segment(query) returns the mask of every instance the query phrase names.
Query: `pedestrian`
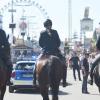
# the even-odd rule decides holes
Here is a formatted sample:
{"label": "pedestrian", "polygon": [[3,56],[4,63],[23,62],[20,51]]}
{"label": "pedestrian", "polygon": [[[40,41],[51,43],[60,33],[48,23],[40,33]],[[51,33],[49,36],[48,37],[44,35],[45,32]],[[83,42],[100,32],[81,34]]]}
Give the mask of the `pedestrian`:
{"label": "pedestrian", "polygon": [[91,54],[89,58],[89,65],[90,69],[89,67],[90,70],[93,62],[93,61],[95,58],[94,54]]}
{"label": "pedestrian", "polygon": [[[52,21],[49,19],[47,19],[44,23],[45,30],[40,33],[39,41],[39,45],[42,49],[42,53],[38,56],[41,57],[43,55],[47,54],[51,55],[55,55],[58,56],[63,63],[64,64],[63,69],[63,86],[64,88],[67,84],[66,79],[66,69],[67,71],[66,61],[64,57],[61,53],[60,49],[59,48],[61,44],[61,40],[60,39],[57,31],[53,29],[52,28]],[[34,84],[36,84],[36,77],[35,76],[37,75],[34,75]]]}
{"label": "pedestrian", "polygon": [[83,78],[82,87],[82,93],[89,94],[88,90],[87,89],[87,83],[89,72],[89,64],[88,60],[89,56],[89,53],[85,53],[85,57],[83,59],[83,63],[81,67],[82,71]]}
{"label": "pedestrian", "polygon": [[75,52],[70,59],[71,64],[73,71],[73,75],[75,82],[76,80],[76,74],[75,73],[77,69],[79,81],[81,81],[80,70],[79,62],[80,63],[79,57],[78,57],[76,52]]}

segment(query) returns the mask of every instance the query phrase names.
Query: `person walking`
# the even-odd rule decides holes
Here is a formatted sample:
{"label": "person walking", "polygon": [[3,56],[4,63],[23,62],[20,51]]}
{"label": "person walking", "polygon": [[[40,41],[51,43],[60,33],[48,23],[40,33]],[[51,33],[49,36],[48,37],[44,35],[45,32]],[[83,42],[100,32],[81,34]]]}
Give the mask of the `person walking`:
{"label": "person walking", "polygon": [[80,70],[79,62],[80,64],[79,56],[78,58],[76,51],[70,59],[71,64],[73,71],[73,75],[75,82],[76,80],[76,74],[75,73],[77,69],[79,81],[81,81]]}
{"label": "person walking", "polygon": [[82,93],[89,94],[88,90],[87,89],[87,81],[89,73],[89,64],[88,60],[89,56],[89,53],[85,53],[85,57],[83,59],[83,63],[81,67],[83,68],[81,68],[82,70],[83,79],[82,86]]}

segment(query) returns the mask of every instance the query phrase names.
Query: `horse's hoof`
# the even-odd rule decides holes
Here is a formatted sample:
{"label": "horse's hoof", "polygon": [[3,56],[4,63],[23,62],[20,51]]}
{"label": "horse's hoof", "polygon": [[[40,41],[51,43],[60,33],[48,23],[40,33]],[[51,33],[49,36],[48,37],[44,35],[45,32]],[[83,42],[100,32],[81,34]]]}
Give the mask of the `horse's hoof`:
{"label": "horse's hoof", "polygon": [[63,82],[63,87],[69,86],[68,85],[68,83],[66,81],[64,84]]}

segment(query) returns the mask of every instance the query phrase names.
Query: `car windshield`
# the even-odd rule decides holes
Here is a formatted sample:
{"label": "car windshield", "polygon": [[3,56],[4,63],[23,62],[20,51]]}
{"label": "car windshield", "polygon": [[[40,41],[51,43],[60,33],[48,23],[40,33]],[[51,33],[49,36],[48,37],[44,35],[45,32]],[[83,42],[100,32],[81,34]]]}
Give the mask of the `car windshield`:
{"label": "car windshield", "polygon": [[17,64],[17,65],[15,69],[18,70],[29,70],[34,69],[35,63],[21,63]]}

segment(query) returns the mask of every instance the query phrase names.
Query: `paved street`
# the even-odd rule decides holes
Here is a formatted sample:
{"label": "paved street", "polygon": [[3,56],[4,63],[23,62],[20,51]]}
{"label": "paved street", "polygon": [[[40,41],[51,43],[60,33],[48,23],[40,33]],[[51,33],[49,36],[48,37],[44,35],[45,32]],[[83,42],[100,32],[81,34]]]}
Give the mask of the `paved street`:
{"label": "paved street", "polygon": [[[100,95],[96,86],[95,85],[91,86],[88,84],[88,92],[89,90],[90,94],[82,94],[81,91],[81,87],[82,81],[78,81],[78,78],[75,82],[72,75],[72,70],[68,70],[68,77],[67,81],[72,84],[70,85],[65,88],[64,89],[61,85],[60,87],[59,96],[59,100],[100,100]],[[5,99],[3,100],[42,100],[42,98],[40,94],[32,91],[24,91],[26,90],[22,91],[17,91],[14,93],[9,93],[8,90],[8,88],[5,95]],[[50,93],[50,97],[51,99],[51,95]]]}

